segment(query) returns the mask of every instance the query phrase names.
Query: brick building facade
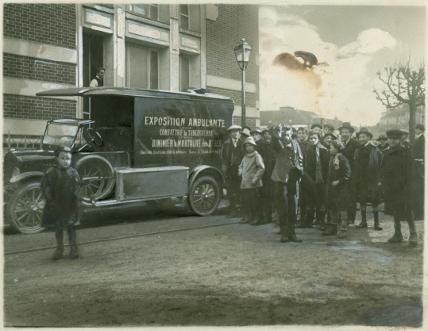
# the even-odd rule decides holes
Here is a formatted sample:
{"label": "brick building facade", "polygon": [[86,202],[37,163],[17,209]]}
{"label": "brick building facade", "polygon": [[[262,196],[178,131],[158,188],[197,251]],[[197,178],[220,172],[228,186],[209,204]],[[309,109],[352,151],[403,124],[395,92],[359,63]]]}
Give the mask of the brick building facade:
{"label": "brick building facade", "polygon": [[231,97],[235,102],[234,122],[239,121],[241,110],[240,104],[241,74],[232,49],[245,37],[253,49],[247,72],[247,121],[252,127],[259,123],[258,100],[258,7],[249,5],[186,5],[126,4],[104,5],[57,4],[26,4],[10,3],[4,5],[3,80],[3,103],[4,133],[7,137],[24,137],[27,141],[42,134],[47,119],[83,117],[85,112],[85,104],[74,97],[54,98],[35,97],[36,92],[52,88],[62,88],[78,86],[88,86],[98,67],[106,67],[104,86],[150,88],[177,91],[192,88],[206,88],[210,91]]}

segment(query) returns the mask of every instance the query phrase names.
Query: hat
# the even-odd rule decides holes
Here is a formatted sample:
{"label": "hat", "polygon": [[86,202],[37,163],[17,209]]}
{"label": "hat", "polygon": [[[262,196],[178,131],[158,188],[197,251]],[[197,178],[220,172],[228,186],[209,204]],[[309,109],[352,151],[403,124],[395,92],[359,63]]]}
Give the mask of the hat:
{"label": "hat", "polygon": [[231,131],[238,130],[238,131],[242,130],[241,126],[237,125],[231,125],[227,130],[227,131]]}
{"label": "hat", "polygon": [[422,131],[424,131],[424,125],[422,124],[417,124],[416,127],[416,129],[418,129]]}
{"label": "hat", "polygon": [[330,132],[326,133],[323,137],[324,138],[328,136],[331,136],[333,140],[336,140],[337,138],[337,136]]}
{"label": "hat", "polygon": [[261,130],[261,134],[263,134],[267,132],[270,133],[270,130],[267,128],[263,128],[265,129]]}
{"label": "hat", "polygon": [[315,123],[311,125],[311,130],[317,127],[321,129],[322,129],[322,125],[317,123]]}
{"label": "hat", "polygon": [[253,137],[249,137],[245,139],[244,144],[244,145],[246,144],[250,144],[254,146],[258,146],[257,145]]}
{"label": "hat", "polygon": [[334,130],[334,129],[333,125],[329,124],[325,124],[324,127],[324,128],[332,130]]}
{"label": "hat", "polygon": [[341,127],[339,127],[339,131],[342,131],[343,129],[347,129],[351,131],[352,134],[355,130],[354,129],[349,122],[343,122]]}
{"label": "hat", "polygon": [[387,138],[386,135],[382,135],[384,134],[380,135],[379,136],[377,139],[378,141],[385,140],[386,142]]}
{"label": "hat", "polygon": [[400,129],[400,130],[402,133],[402,135],[408,135],[409,134],[408,131],[404,130],[405,129]]}
{"label": "hat", "polygon": [[248,137],[251,135],[251,132],[249,128],[246,127],[242,129],[241,134]]}
{"label": "hat", "polygon": [[401,130],[395,129],[391,129],[386,132],[386,136],[389,138],[394,139],[399,139],[403,136],[403,132]]}
{"label": "hat", "polygon": [[252,134],[257,133],[261,134],[262,132],[263,131],[259,129],[261,128],[254,128],[256,129],[252,130],[251,134],[252,132]]}
{"label": "hat", "polygon": [[369,136],[371,140],[372,137],[373,139],[373,134],[366,128],[361,128],[359,132],[356,133],[357,139],[361,134],[365,134]]}

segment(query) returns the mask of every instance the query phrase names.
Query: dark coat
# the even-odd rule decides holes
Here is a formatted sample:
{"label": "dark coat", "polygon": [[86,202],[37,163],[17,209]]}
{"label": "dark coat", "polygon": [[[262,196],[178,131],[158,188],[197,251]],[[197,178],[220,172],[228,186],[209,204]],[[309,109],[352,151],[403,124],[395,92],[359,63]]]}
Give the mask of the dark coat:
{"label": "dark coat", "polygon": [[353,169],[353,165],[354,157],[356,149],[358,149],[360,145],[359,144],[355,139],[351,138],[341,151],[342,154],[346,157],[350,164],[351,168],[352,169]]}
{"label": "dark coat", "polygon": [[[316,146],[310,146],[307,150],[304,156],[304,180],[314,185],[316,177]],[[322,147],[319,148],[320,160],[322,177],[324,182],[326,182],[328,177],[328,171],[330,155],[329,151],[321,145]]]}
{"label": "dark coat", "polygon": [[424,160],[425,144],[424,134],[423,134],[415,140],[414,145],[412,150],[413,154],[413,158],[416,159]]}
{"label": "dark coat", "polygon": [[371,202],[377,205],[380,201],[380,191],[378,185],[380,174],[380,170],[382,159],[382,154],[377,147],[369,143],[356,149],[354,157],[354,163],[352,180],[359,202]]}
{"label": "dark coat", "polygon": [[[340,153],[335,156],[331,156],[329,164],[328,177],[327,194],[327,198],[328,206],[333,209],[339,210],[346,210],[349,203],[350,196],[350,192],[349,188],[351,176],[351,169],[348,159],[342,154]],[[339,181],[339,185],[333,186],[331,183],[335,181]]]}
{"label": "dark coat", "polygon": [[266,179],[270,179],[275,162],[275,151],[273,147],[273,143],[272,142],[268,144],[263,140],[258,143],[257,149],[259,153],[262,157],[265,165],[265,172],[263,176],[264,180],[264,184]]}
{"label": "dark coat", "polygon": [[238,139],[236,148],[234,146],[231,138],[228,138],[224,143],[222,147],[221,155],[222,163],[222,170],[226,178],[235,178],[239,179],[238,169],[244,155],[243,143],[241,139]]}
{"label": "dark coat", "polygon": [[41,186],[42,193],[46,201],[43,213],[42,221],[43,227],[61,229],[70,225],[77,225],[79,222],[80,188],[80,179],[77,170],[71,167],[67,169],[65,169],[58,167],[51,167],[46,172],[42,179]]}
{"label": "dark coat", "polygon": [[389,205],[397,207],[398,206],[407,206],[411,204],[414,192],[413,191],[415,182],[417,179],[414,163],[409,150],[399,145],[391,148],[385,151],[382,162],[380,177],[384,193],[385,200]]}

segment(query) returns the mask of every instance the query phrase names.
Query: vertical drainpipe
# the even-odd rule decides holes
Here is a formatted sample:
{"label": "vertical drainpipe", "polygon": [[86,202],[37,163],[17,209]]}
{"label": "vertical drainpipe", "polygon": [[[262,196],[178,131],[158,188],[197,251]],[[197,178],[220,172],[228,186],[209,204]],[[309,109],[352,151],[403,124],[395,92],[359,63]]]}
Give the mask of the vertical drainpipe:
{"label": "vertical drainpipe", "polygon": [[169,58],[170,62],[170,91],[179,91],[179,52],[180,42],[179,37],[180,39],[179,24],[179,4],[170,4],[170,46],[169,50],[170,54]]}
{"label": "vertical drainpipe", "polygon": [[125,38],[126,22],[126,18],[125,5],[115,5],[115,26],[113,39],[114,47],[114,86],[119,87],[125,87],[126,83],[126,42]]}
{"label": "vertical drainpipe", "polygon": [[201,77],[200,87],[206,89],[207,85],[207,55],[206,48],[207,50],[206,39],[206,21],[207,23],[206,16],[206,5],[200,5],[201,21],[201,42],[200,57],[201,73],[200,77]]}
{"label": "vertical drainpipe", "polygon": [[[82,13],[82,5],[76,3],[75,7],[76,13],[76,50],[77,54],[76,73],[76,87],[83,87],[83,36]],[[83,98],[77,97],[77,101],[76,118],[83,118]]]}

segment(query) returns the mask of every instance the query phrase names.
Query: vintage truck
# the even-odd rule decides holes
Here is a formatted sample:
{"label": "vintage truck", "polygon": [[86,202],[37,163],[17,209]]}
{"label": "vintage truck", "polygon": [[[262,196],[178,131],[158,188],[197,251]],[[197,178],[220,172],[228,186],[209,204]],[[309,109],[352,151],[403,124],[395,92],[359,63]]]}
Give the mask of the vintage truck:
{"label": "vintage truck", "polygon": [[43,230],[41,222],[44,203],[40,188],[41,179],[47,168],[55,164],[54,151],[60,146],[67,146],[73,149],[73,162],[81,177],[81,194],[83,207],[94,208],[170,198],[187,199],[190,209],[197,215],[209,215],[215,211],[222,197],[224,179],[221,170],[221,147],[228,128],[231,124],[234,105],[230,98],[202,92],[175,92],[124,88],[101,87],[97,88],[76,88],[48,90],[36,94],[42,97],[82,96],[88,108],[86,119],[61,119],[48,121],[41,144],[41,150],[11,150],[4,157],[4,203],[5,221],[22,233],[35,233]]}

